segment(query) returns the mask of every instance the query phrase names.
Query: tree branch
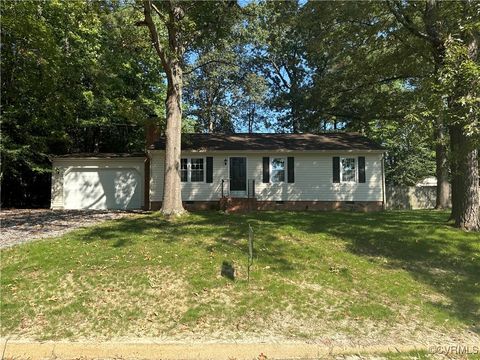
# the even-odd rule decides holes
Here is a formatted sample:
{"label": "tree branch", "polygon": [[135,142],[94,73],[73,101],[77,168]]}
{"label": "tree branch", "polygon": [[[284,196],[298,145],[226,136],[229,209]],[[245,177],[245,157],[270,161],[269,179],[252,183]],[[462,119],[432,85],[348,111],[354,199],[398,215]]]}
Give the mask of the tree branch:
{"label": "tree branch", "polygon": [[395,17],[399,23],[400,23],[412,34],[418,37],[426,40],[431,41],[431,39],[429,35],[423,32],[417,28],[409,17],[404,13],[398,10],[394,4],[394,1],[388,0],[387,4],[391,12]]}
{"label": "tree branch", "polygon": [[434,55],[436,59],[436,63],[440,63],[444,61],[443,60],[445,50],[441,35],[439,31],[437,4],[430,1],[427,1],[424,12],[423,18],[425,25],[426,32],[428,35],[429,39],[432,44],[434,48]]}
{"label": "tree branch", "polygon": [[367,82],[354,87],[342,90],[339,90],[338,93],[345,93],[354,91],[370,86],[387,83],[398,80],[406,80],[410,78],[415,78],[419,76],[415,76],[397,75],[399,76],[394,76],[376,80],[374,81]]}
{"label": "tree branch", "polygon": [[228,65],[235,65],[235,63],[227,61],[221,60],[210,60],[193,68],[189,70],[184,72],[184,75],[187,75],[203,67],[213,63],[218,63]]}
{"label": "tree branch", "polygon": [[155,4],[151,3],[151,7],[152,7],[159,17],[162,17],[163,15]]}
{"label": "tree branch", "polygon": [[[152,43],[161,61],[163,68],[167,73],[168,65],[167,58],[164,50],[160,43],[160,40],[157,29],[152,18],[152,4],[151,0],[143,0],[144,8],[144,20],[137,22],[137,26],[146,26],[149,30]],[[169,74],[166,75],[169,76]]]}
{"label": "tree branch", "polygon": [[274,60],[270,57],[268,59],[274,68],[277,75],[280,79],[284,86],[288,89],[290,89],[290,85],[286,79],[282,76],[280,68],[278,66]]}
{"label": "tree branch", "polygon": [[184,51],[184,46],[182,41],[181,34],[177,29],[177,25],[185,16],[185,12],[178,4],[168,0],[169,10],[169,20],[167,23],[168,33],[170,48],[173,49],[178,61],[180,60],[183,55]]}

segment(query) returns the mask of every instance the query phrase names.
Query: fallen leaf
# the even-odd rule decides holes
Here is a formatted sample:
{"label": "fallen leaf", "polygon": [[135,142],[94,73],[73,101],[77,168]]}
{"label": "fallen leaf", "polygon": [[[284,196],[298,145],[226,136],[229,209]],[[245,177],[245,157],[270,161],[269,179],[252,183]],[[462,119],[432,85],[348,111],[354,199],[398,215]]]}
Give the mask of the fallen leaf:
{"label": "fallen leaf", "polygon": [[263,352],[258,356],[258,360],[267,360],[267,357]]}

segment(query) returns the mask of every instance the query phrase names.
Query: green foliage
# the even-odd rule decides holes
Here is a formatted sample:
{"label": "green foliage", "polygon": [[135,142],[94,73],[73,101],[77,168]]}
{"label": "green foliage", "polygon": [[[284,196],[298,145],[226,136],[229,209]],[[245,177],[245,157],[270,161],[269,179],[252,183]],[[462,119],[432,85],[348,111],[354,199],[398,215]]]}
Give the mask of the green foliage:
{"label": "green foliage", "polygon": [[244,128],[251,132],[261,126],[265,121],[264,114],[261,110],[266,101],[267,86],[264,78],[256,73],[252,68],[251,59],[248,55],[242,35],[235,31],[218,46],[204,50],[198,54],[198,59],[189,67],[193,69],[188,71],[185,92],[188,105],[187,114],[197,120],[196,131],[225,132],[233,132],[238,129]]}
{"label": "green foliage", "polygon": [[[175,23],[181,51],[169,55],[173,60],[180,55],[185,77],[183,131],[255,131],[267,128],[282,131],[318,132],[336,130],[360,131],[381,142],[388,150],[386,165],[387,182],[410,184],[434,172],[435,124],[439,118],[446,126],[460,124],[474,146],[480,144],[480,94],[480,73],[478,51],[480,2],[400,2],[346,2],[261,1],[248,3],[242,9],[233,1],[181,1],[177,6],[183,13]],[[2,141],[0,145],[2,156],[2,201],[8,203],[14,198],[4,198],[10,192],[27,205],[28,190],[39,180],[48,193],[45,174],[50,166],[47,155],[77,151],[134,151],[143,149],[143,120],[154,114],[164,120],[165,82],[161,62],[152,48],[148,29],[136,25],[144,3],[115,0],[87,1],[2,1],[1,112]],[[154,1],[158,11],[155,16],[161,44],[169,51],[166,23],[171,15],[169,1]],[[446,146],[449,136],[441,140]]]}
{"label": "green foliage", "polygon": [[[154,21],[158,22],[157,30],[159,33],[160,46],[169,54],[166,55],[176,57],[185,54],[190,54],[199,50],[216,44],[228,35],[232,26],[238,18],[238,7],[235,1],[164,1],[154,0],[152,3],[156,16]],[[171,27],[176,34],[182,34],[174,40],[179,42],[181,51],[174,54],[171,47],[172,43],[168,36],[167,27]],[[142,8],[142,1],[137,1]],[[173,8],[177,8],[176,13],[173,13]],[[174,22],[170,22],[170,18],[174,18]]]}
{"label": "green foliage", "polygon": [[[480,112],[480,61],[471,57],[470,51],[480,51],[470,49],[464,42],[450,38],[446,44],[446,49],[445,64],[441,73],[439,89],[444,99],[448,99],[449,104],[447,111],[447,116],[450,124],[456,124],[461,125],[464,129],[464,133],[469,137],[475,139],[475,143],[480,147],[480,128],[479,124]],[[480,33],[480,24],[476,23],[476,31]]]}
{"label": "green foliage", "polygon": [[306,107],[307,94],[305,90],[310,81],[311,71],[305,59],[305,38],[301,24],[302,19],[300,15],[302,11],[302,6],[299,1],[272,2],[264,1],[257,3],[252,3],[246,9],[249,15],[247,24],[248,40],[251,45],[251,51],[250,55],[253,67],[265,80],[269,87],[269,92],[265,102],[268,107],[277,117],[273,123],[275,130],[299,132],[306,129],[303,122],[308,113]]}
{"label": "green foliage", "polygon": [[228,20],[224,26],[230,26],[230,31],[222,34],[221,38],[209,42],[205,41],[198,42],[195,50],[186,55],[187,65],[184,73],[185,85],[184,92],[187,105],[185,113],[196,121],[196,131],[221,132],[231,132],[248,127],[252,120],[246,120],[253,117],[253,127],[257,129],[264,119],[263,114],[251,110],[257,107],[261,108],[265,101],[266,91],[264,78],[258,75],[256,71],[255,59],[251,55],[251,47],[252,37],[246,26],[251,19],[251,15],[234,8],[228,11]]}
{"label": "green foliage", "polygon": [[[4,205],[26,205],[35,193],[49,193],[48,180],[42,180],[41,191],[30,182],[51,167],[47,155],[81,151],[85,152],[102,151],[137,151],[143,149],[143,122],[151,114],[163,115],[165,88],[160,66],[149,45],[145,30],[134,26],[136,12],[130,5],[115,1],[86,2],[82,1],[6,1],[2,2],[2,57],[1,61],[2,95],[2,201]],[[36,205],[49,201],[47,196]]]}
{"label": "green foliage", "polygon": [[198,58],[191,66],[192,69],[186,75],[185,98],[188,105],[187,114],[195,119],[197,131],[226,132],[233,132],[234,128],[234,114],[237,97],[240,94],[239,73],[240,68],[236,54],[227,46],[215,47],[198,53]]}
{"label": "green foliage", "polygon": [[372,121],[366,129],[366,134],[372,139],[382,143],[388,151],[388,155],[385,160],[385,170],[386,182],[397,185],[407,185],[412,186],[426,177],[435,173],[435,153],[431,141],[429,142],[425,135],[424,123],[418,122],[407,122],[401,125],[394,123]]}
{"label": "green foliage", "polygon": [[308,88],[306,97],[308,113],[303,126],[305,130],[315,132],[342,129],[364,133],[383,144],[387,150],[386,177],[388,182],[407,185],[411,185],[423,177],[434,173],[432,130],[431,124],[427,119],[428,106],[418,93],[418,80],[430,71],[431,65],[422,61],[422,57],[411,51],[416,42],[404,43],[398,39],[405,36],[405,30],[399,27],[385,3],[373,2],[362,3],[348,2],[311,2],[304,6],[300,14],[308,65],[312,72],[312,83]]}

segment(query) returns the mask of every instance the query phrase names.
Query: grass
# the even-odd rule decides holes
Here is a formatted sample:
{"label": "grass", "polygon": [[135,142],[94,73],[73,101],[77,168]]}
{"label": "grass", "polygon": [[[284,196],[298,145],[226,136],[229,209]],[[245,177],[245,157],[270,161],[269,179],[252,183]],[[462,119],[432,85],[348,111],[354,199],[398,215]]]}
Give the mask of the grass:
{"label": "grass", "polygon": [[[439,339],[440,334],[468,334],[477,340],[480,329],[480,234],[460,232],[446,224],[447,213],[430,211],[368,213],[318,212],[262,212],[243,215],[229,215],[213,212],[195,213],[169,222],[159,214],[143,215],[121,219],[69,233],[59,238],[34,242],[1,251],[1,336],[19,336],[43,339],[78,338],[159,337],[176,339],[185,338],[232,338],[321,339],[329,338],[340,343],[345,339],[396,342]],[[247,282],[247,233],[249,223],[255,231],[255,256],[250,282]],[[236,271],[235,281],[219,276],[223,261],[232,263]]]}

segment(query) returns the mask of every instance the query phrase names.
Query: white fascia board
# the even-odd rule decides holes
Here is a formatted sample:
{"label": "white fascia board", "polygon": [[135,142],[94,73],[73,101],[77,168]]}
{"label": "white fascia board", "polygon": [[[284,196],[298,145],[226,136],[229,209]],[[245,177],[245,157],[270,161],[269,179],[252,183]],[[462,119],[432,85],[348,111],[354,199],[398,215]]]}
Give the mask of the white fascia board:
{"label": "white fascia board", "polygon": [[[285,149],[277,150],[207,150],[201,149],[203,150],[180,150],[184,153],[203,153],[224,154],[228,154],[235,153],[237,154],[242,153],[251,154],[274,153],[308,153],[313,154],[318,153],[331,154],[346,153],[344,154],[357,153],[363,153],[382,154],[386,152],[386,150],[374,150],[370,149],[366,150],[359,149],[339,150],[289,150]],[[152,153],[162,153],[166,150],[148,150]]]}

